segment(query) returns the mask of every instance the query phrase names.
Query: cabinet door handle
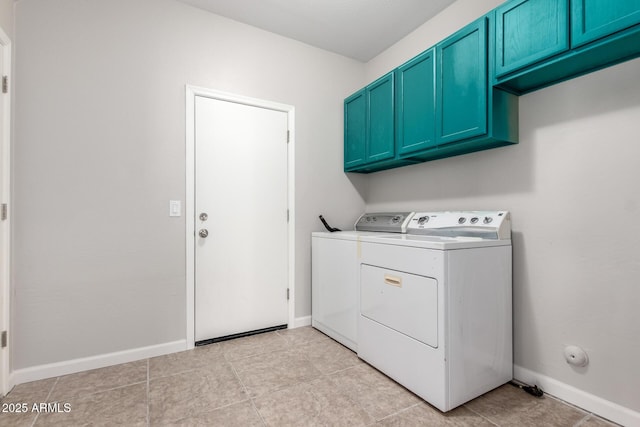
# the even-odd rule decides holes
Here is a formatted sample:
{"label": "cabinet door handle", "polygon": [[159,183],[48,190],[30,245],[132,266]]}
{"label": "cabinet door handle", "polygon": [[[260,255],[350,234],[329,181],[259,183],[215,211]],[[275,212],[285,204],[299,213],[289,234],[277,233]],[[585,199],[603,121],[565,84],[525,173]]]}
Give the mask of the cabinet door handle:
{"label": "cabinet door handle", "polygon": [[398,287],[402,287],[402,279],[399,277],[385,274],[384,277],[384,283],[389,285]]}

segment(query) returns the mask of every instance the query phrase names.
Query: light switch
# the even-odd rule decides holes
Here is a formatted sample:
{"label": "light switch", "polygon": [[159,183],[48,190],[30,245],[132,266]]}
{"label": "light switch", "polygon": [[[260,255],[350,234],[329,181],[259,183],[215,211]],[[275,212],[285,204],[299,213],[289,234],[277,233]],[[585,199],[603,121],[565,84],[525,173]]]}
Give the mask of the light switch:
{"label": "light switch", "polygon": [[169,216],[172,217],[180,217],[181,215],[181,201],[179,200],[170,200],[169,212]]}

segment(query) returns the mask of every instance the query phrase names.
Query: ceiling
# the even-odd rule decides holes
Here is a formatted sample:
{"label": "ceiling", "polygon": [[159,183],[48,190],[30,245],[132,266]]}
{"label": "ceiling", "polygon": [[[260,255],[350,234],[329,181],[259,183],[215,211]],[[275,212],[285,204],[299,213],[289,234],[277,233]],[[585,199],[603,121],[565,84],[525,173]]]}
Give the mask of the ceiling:
{"label": "ceiling", "polygon": [[228,18],[241,22],[327,50],[365,62],[371,59],[395,43],[455,1],[456,0],[178,0],[183,2]]}

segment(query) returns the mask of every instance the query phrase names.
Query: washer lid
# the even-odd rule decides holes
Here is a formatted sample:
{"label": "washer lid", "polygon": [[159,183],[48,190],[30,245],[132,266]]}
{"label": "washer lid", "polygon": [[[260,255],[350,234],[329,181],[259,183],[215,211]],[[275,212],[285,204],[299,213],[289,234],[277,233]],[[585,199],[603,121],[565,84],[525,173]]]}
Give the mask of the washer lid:
{"label": "washer lid", "polygon": [[510,215],[508,211],[448,211],[444,212],[418,212],[414,214],[407,228],[407,234],[458,238],[465,237],[494,240],[511,240],[511,234]]}
{"label": "washer lid", "polygon": [[356,221],[355,230],[360,231],[389,232],[402,233],[406,233],[409,222],[415,213],[411,212],[396,212],[394,213],[365,213]]}

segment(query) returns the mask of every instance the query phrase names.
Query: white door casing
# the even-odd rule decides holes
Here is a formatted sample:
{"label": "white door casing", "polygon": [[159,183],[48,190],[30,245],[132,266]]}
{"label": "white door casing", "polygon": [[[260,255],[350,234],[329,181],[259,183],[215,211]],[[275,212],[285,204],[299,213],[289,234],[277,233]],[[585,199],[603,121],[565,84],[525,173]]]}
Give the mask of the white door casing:
{"label": "white door casing", "polygon": [[[185,207],[187,254],[187,348],[193,348],[194,342],[287,323],[291,327],[294,321],[294,290],[292,285],[294,273],[293,146],[294,109],[290,106],[201,88],[187,86],[187,198]],[[198,232],[204,228],[209,236],[203,239]],[[203,221],[198,217],[205,211],[208,219]],[[252,140],[258,145],[250,146],[245,142]],[[288,288],[290,299],[285,300]]]}
{"label": "white door casing", "polygon": [[[11,135],[10,131],[11,125],[10,115],[11,109],[10,84],[7,84],[7,93],[0,93],[0,200],[0,204],[7,204],[6,219],[0,219],[0,330],[9,332],[10,314],[10,217],[9,213],[10,205],[10,181]],[[4,31],[0,27],[0,76],[6,76],[9,83],[11,82],[11,41]],[[0,349],[0,396],[5,395],[10,390],[9,375],[10,370],[9,357],[9,342],[7,338],[7,346]]]}

